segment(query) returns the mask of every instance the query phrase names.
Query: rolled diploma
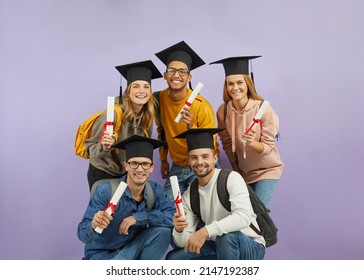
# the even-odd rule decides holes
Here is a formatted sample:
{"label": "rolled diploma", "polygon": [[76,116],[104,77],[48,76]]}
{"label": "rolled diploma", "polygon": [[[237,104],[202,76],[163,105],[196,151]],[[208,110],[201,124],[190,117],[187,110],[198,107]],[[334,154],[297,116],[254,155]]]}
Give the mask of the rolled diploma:
{"label": "rolled diploma", "polygon": [[[113,209],[112,204],[115,208],[119,201],[127,186],[127,185],[125,182],[121,181],[116,190],[110,201],[110,202],[105,210],[105,212],[112,216],[113,213]],[[103,228],[97,227],[94,230],[100,234],[103,232]]]}
{"label": "rolled diploma", "polygon": [[[269,101],[265,100],[264,100],[259,109],[253,120],[249,126],[244,133],[245,134],[249,133],[249,131],[259,123],[263,115],[268,107],[269,103],[270,105]],[[243,139],[243,142],[246,143],[246,141],[247,140]]]}
{"label": "rolled diploma", "polygon": [[177,176],[171,176],[170,179],[171,184],[172,188],[173,196],[173,200],[175,204],[177,212],[180,216],[185,217],[184,210],[183,206],[182,199],[178,182]]}
{"label": "rolled diploma", "polygon": [[193,91],[188,99],[179,113],[175,119],[175,122],[178,123],[181,121],[183,114],[183,108],[188,107],[190,107],[197,96],[201,90],[203,86],[204,85],[200,82],[199,81],[196,87]]}
{"label": "rolled diploma", "polygon": [[106,127],[106,131],[111,135],[113,135],[113,130],[114,124],[113,126],[114,118],[114,109],[115,97],[112,97],[108,96],[107,101],[107,108]]}

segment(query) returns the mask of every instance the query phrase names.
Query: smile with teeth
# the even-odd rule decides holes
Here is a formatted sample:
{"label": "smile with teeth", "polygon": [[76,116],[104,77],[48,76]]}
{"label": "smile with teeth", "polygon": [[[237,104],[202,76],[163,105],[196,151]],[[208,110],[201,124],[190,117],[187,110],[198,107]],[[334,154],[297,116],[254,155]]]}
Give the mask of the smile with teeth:
{"label": "smile with teeth", "polygon": [[134,96],[139,99],[145,99],[146,97],[147,96],[143,94],[139,94],[139,95]]}
{"label": "smile with teeth", "polygon": [[135,172],[134,177],[138,178],[142,178],[146,176],[145,175],[144,173],[136,173]]}

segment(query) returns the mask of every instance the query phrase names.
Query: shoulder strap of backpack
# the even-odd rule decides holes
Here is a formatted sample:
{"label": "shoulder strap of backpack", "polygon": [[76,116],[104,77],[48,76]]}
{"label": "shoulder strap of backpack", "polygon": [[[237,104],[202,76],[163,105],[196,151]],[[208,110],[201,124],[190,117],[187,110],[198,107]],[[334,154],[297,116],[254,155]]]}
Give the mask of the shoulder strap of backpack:
{"label": "shoulder strap of backpack", "polygon": [[147,209],[150,210],[152,209],[155,201],[155,196],[154,191],[149,181],[146,181],[145,187],[146,191],[147,201]]}
{"label": "shoulder strap of backpack", "polygon": [[[269,209],[266,209],[265,205],[261,202],[259,198],[251,187],[247,184],[247,187],[249,192],[249,196],[253,209],[253,210],[257,216],[260,214],[259,211],[256,210],[256,204],[260,203],[258,204],[262,205],[260,206],[266,210],[262,212],[270,212]],[[250,226],[258,235],[262,235],[261,231],[251,223]]]}
{"label": "shoulder strap of backpack", "polygon": [[104,179],[96,181],[93,185],[90,192],[90,199],[94,194],[95,192],[98,187],[106,182],[108,182],[110,185],[111,191],[110,200],[111,198],[115,192],[119,184],[120,184],[121,178],[116,178],[114,179]]}
{"label": "shoulder strap of backpack", "polygon": [[227,180],[229,173],[230,175],[231,170],[223,168],[220,172],[217,179],[217,192],[219,199],[221,203],[227,211],[231,212],[231,205],[229,199],[229,194],[227,188]]}
{"label": "shoulder strap of backpack", "polygon": [[[111,191],[110,194],[110,200],[116,191],[121,181],[121,178],[116,178],[114,179],[105,179],[99,180],[93,184],[90,194],[90,198],[93,196],[97,188],[101,185],[106,182],[109,182]],[[155,196],[154,191],[150,183],[150,182],[147,181],[145,186],[146,190],[147,200],[147,209],[150,210],[152,209],[155,202]]]}
{"label": "shoulder strap of backpack", "polygon": [[154,97],[156,101],[155,106],[155,116],[156,118],[159,122],[161,125],[160,109],[160,104],[159,95],[161,91],[155,91],[157,92],[153,92],[153,97]]}
{"label": "shoulder strap of backpack", "polygon": [[[227,211],[231,212],[231,205],[229,199],[229,194],[227,188],[227,180],[229,173],[230,175],[231,170],[227,169],[222,169],[218,177],[217,182],[217,190],[219,199],[222,204]],[[251,203],[253,204],[259,199],[255,193],[248,184],[247,186]],[[260,230],[251,223],[250,226],[258,235],[262,234]],[[254,212],[255,212],[254,208],[254,204],[253,207]]]}
{"label": "shoulder strap of backpack", "polygon": [[[115,103],[114,105],[114,109],[116,112],[116,120],[114,128],[114,133],[116,138],[118,137],[118,133],[120,129],[122,121],[123,113],[122,109],[120,105],[121,104]],[[117,138],[116,141],[118,140]]]}
{"label": "shoulder strap of backpack", "polygon": [[261,107],[264,101],[264,100],[265,99],[261,100],[261,102],[259,106],[259,109]]}
{"label": "shoulder strap of backpack", "polygon": [[227,103],[229,102],[224,102],[224,117],[223,121],[224,119],[224,124],[225,124],[227,112]]}
{"label": "shoulder strap of backpack", "polygon": [[191,184],[189,188],[190,188],[190,202],[192,211],[196,214],[196,215],[201,221],[200,203],[200,201],[198,189],[198,184],[197,177]]}

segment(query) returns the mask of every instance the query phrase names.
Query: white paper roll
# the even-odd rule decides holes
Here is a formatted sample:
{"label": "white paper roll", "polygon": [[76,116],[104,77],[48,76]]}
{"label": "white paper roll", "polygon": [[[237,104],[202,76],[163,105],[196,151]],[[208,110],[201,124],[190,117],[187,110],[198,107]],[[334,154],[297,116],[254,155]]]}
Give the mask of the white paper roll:
{"label": "white paper roll", "polygon": [[114,122],[114,109],[115,97],[113,97],[109,96],[108,98],[107,96],[107,115],[106,120],[107,124],[106,126],[106,130],[110,135],[114,135],[113,134],[114,125],[109,124]]}
{"label": "white paper roll", "polygon": [[[264,99],[258,111],[253,120],[244,133],[245,134],[246,134],[260,122],[263,115],[268,107],[269,103],[270,105],[269,101],[265,100]],[[245,143],[248,142],[244,139],[242,139],[243,143],[247,144]]]}
{"label": "white paper roll", "polygon": [[171,184],[172,188],[173,196],[173,200],[176,207],[177,212],[180,216],[185,217],[183,205],[182,201],[182,197],[181,195],[177,176],[171,176],[170,179]]}
{"label": "white paper roll", "polygon": [[[112,212],[112,207],[110,204],[114,205],[115,208],[117,205],[122,195],[127,187],[127,185],[125,182],[121,181],[116,190],[110,201],[109,206],[104,211],[110,215],[114,214]],[[94,230],[100,234],[103,232],[103,228],[97,227]]]}
{"label": "white paper roll", "polygon": [[178,123],[181,121],[183,114],[183,108],[188,107],[190,107],[197,96],[200,92],[203,86],[204,85],[200,82],[199,81],[197,85],[191,94],[181,110],[177,116],[176,115],[175,122]]}

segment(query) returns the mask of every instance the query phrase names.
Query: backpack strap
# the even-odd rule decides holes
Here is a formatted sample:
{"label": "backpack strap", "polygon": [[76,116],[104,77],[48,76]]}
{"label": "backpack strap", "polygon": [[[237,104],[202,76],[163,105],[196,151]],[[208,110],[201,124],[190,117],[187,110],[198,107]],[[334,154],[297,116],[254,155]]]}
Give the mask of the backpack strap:
{"label": "backpack strap", "polygon": [[[229,194],[227,190],[227,180],[229,173],[230,175],[231,170],[227,169],[221,169],[217,179],[217,191],[219,199],[222,204],[226,210],[230,212],[231,211],[231,207],[229,199]],[[190,202],[192,211],[193,211],[200,220],[202,220],[201,218],[200,205],[200,201],[198,189],[198,183],[197,179],[195,179],[190,186]]]}
{"label": "backpack strap", "polygon": [[159,122],[161,125],[160,109],[160,104],[159,95],[161,91],[155,91],[157,92],[153,92],[153,96],[156,101],[155,106],[155,116],[156,118]]}
{"label": "backpack strap", "polygon": [[224,119],[224,124],[225,124],[227,112],[227,103],[229,102],[224,102],[224,116],[223,121]]}
{"label": "backpack strap", "polygon": [[[227,182],[228,176],[231,172],[231,170],[227,169],[221,169],[221,170],[218,176],[217,183],[217,190],[219,199],[221,203],[227,211],[231,212],[231,204],[229,200],[229,194],[227,188]],[[250,200],[252,204],[258,199],[259,199],[256,194],[251,188],[250,186],[246,184],[247,188],[248,188]],[[262,235],[261,231],[251,223],[250,226],[258,235]]]}
{"label": "backpack strap", "polygon": [[[246,185],[247,187],[249,192],[249,196],[253,209],[254,213],[255,212],[257,216],[260,213],[256,213],[256,210],[254,208],[256,202],[261,200],[259,198],[256,194],[252,188],[247,184]],[[261,231],[257,228],[251,223],[250,226],[258,235],[262,235]],[[260,203],[265,210],[269,213],[271,211],[268,209],[266,209],[264,204],[261,201]]]}
{"label": "backpack strap", "polygon": [[120,129],[122,121],[123,113],[122,109],[120,105],[121,104],[115,103],[114,105],[114,109],[116,112],[116,120],[114,128],[114,134],[116,139],[116,143],[118,140],[118,133]]}
{"label": "backpack strap", "polygon": [[221,203],[227,211],[231,212],[231,204],[229,200],[229,194],[227,188],[227,180],[231,170],[224,168],[220,170],[220,172],[217,179],[217,192],[219,199]]}
{"label": "backpack strap", "polygon": [[[108,182],[110,186],[111,191],[110,194],[110,201],[111,199],[115,193],[121,181],[121,178],[117,178],[113,179],[104,179],[96,181],[93,185],[90,192],[90,200],[98,187],[106,182]],[[147,181],[145,185],[146,190],[146,194],[147,202],[146,200],[147,205],[147,209],[150,210],[152,209],[155,202],[155,196],[154,191],[149,181]]]}
{"label": "backpack strap", "polygon": [[261,102],[259,106],[259,109],[261,107],[264,101],[264,100],[265,99],[261,100]]}
{"label": "backpack strap", "polygon": [[200,201],[198,189],[198,184],[197,177],[191,184],[189,188],[190,188],[190,202],[192,211],[194,212],[199,219],[199,220],[203,220],[201,218],[200,205]]}

